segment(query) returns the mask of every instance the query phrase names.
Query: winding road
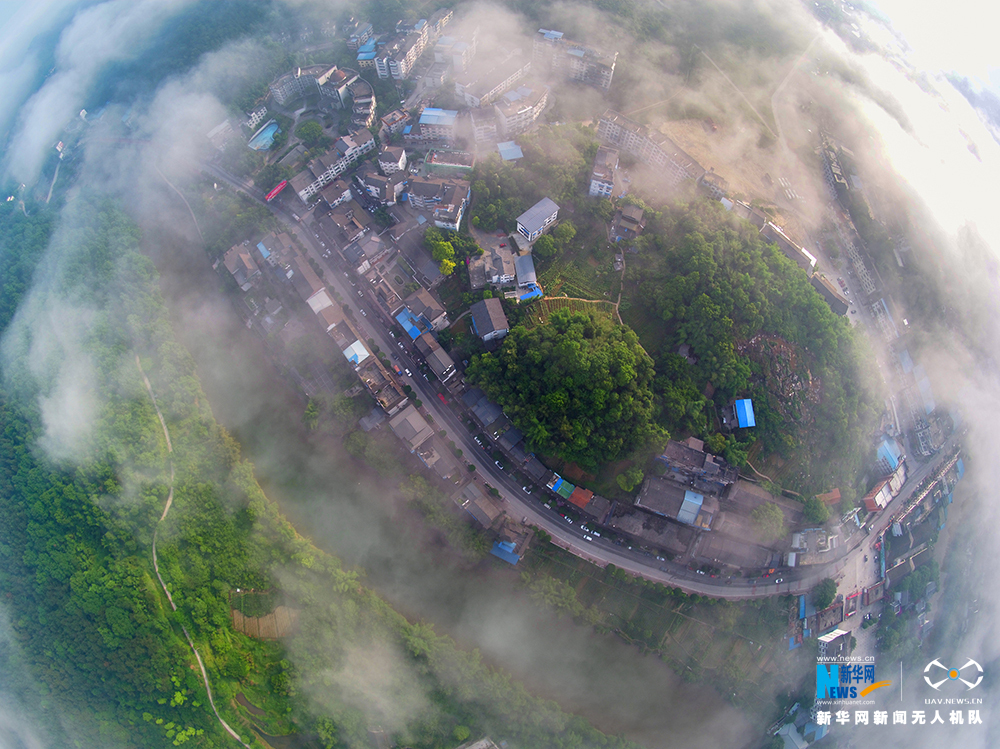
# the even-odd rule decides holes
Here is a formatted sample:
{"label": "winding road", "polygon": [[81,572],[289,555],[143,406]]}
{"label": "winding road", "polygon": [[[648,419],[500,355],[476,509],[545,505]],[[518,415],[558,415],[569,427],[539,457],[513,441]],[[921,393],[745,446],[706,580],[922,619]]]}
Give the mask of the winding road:
{"label": "winding road", "polygon": [[[174,477],[175,473],[172,458],[172,445],[167,425],[157,402],[149,380],[143,369],[138,354],[135,354],[135,360],[163,430],[169,457],[170,480],[167,500],[163,511],[155,529],[152,544],[152,555],[154,570],[160,585],[173,611],[177,612],[177,608],[159,570],[156,546],[159,527],[166,518],[172,505],[174,489]],[[199,666],[208,697],[209,703],[219,722],[227,732],[247,749],[252,749],[249,744],[245,743],[239,735],[221,716],[215,704],[212,690],[203,660],[183,622],[178,622]]]}

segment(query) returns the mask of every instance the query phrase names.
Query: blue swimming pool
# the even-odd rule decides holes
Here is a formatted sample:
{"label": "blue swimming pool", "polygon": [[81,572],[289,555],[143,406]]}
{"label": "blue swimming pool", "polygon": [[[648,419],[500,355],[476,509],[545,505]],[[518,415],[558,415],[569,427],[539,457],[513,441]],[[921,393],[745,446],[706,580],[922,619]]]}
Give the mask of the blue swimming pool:
{"label": "blue swimming pool", "polygon": [[272,120],[265,125],[252,137],[248,143],[249,147],[254,150],[268,150],[271,146],[273,142],[275,134],[280,130],[277,121]]}

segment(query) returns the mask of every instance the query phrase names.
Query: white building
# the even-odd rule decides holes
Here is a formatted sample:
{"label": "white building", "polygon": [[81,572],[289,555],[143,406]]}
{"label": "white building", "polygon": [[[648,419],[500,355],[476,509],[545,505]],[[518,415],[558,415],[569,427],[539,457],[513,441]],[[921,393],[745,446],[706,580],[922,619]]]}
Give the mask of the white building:
{"label": "white building", "polygon": [[548,86],[534,84],[531,86],[523,85],[506,93],[494,105],[496,116],[496,121],[501,133],[508,137],[525,132],[533,126],[547,105],[550,91]]}
{"label": "white building", "polygon": [[547,197],[541,200],[522,214],[517,219],[517,231],[531,243],[558,219],[559,206]]}
{"label": "white building", "polygon": [[619,151],[603,146],[598,149],[594,160],[590,182],[589,195],[611,198],[615,188],[615,178],[619,160]]}
{"label": "white building", "polygon": [[480,107],[494,102],[517,82],[528,74],[532,64],[530,59],[524,59],[520,49],[516,49],[502,61],[490,69],[480,73],[468,74],[455,78],[455,94],[462,97],[468,107]]}
{"label": "white building", "polygon": [[361,130],[340,138],[327,153],[310,161],[307,167],[290,181],[293,188],[301,200],[306,203],[326,186],[360,159],[366,153],[375,149],[375,139],[368,130]]}
{"label": "white building", "polygon": [[401,147],[389,146],[383,146],[379,154],[378,159],[379,166],[383,174],[387,176],[396,172],[405,170],[407,165],[407,155],[405,149]]}
{"label": "white building", "polygon": [[606,110],[598,123],[598,136],[602,141],[630,154],[647,164],[660,169],[669,184],[677,186],[687,179],[699,180],[705,171],[696,161],[682,150],[668,137],[660,133],[654,132],[639,124],[612,110]]}
{"label": "white building", "polygon": [[535,36],[533,46],[533,57],[537,61],[546,63],[551,69],[569,79],[585,83],[606,91],[610,88],[616,64],[618,53],[604,51],[566,40],[562,32],[543,29],[539,29]]}

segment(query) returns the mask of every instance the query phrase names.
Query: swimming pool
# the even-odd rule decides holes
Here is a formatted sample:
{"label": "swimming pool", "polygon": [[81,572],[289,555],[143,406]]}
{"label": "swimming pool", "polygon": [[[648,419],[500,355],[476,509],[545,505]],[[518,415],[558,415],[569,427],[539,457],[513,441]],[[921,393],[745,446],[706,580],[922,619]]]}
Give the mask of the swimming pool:
{"label": "swimming pool", "polygon": [[280,130],[277,121],[272,120],[265,125],[252,137],[248,143],[249,147],[254,150],[268,150],[271,146],[273,142],[275,134]]}

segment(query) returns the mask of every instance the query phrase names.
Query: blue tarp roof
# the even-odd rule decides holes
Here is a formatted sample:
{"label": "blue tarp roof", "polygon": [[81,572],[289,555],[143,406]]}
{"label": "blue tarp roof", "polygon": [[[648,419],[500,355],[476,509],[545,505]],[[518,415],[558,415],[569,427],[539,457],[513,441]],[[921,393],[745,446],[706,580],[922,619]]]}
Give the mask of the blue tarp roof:
{"label": "blue tarp roof", "polygon": [[495,542],[490,553],[495,556],[513,565],[517,564],[520,558],[519,556],[507,548],[511,544],[505,543]]}
{"label": "blue tarp roof", "polygon": [[419,326],[421,322],[418,318],[411,313],[408,309],[405,308],[396,315],[396,319],[413,341],[423,333]]}
{"label": "blue tarp roof", "polygon": [[677,516],[677,520],[684,523],[694,525],[697,518],[698,513],[701,508],[704,496],[686,489],[682,505]]}
{"label": "blue tarp roof", "polygon": [[263,242],[257,243],[257,247],[260,252],[262,256],[265,260],[269,258],[270,254],[269,250],[266,247]]}
{"label": "blue tarp roof", "polygon": [[519,296],[519,301],[524,302],[536,298],[544,297],[542,290],[537,286],[532,285],[526,288]]}
{"label": "blue tarp roof", "polygon": [[735,409],[739,427],[755,427],[756,425],[752,402],[750,399],[736,400]]}

